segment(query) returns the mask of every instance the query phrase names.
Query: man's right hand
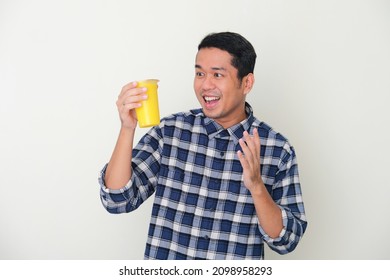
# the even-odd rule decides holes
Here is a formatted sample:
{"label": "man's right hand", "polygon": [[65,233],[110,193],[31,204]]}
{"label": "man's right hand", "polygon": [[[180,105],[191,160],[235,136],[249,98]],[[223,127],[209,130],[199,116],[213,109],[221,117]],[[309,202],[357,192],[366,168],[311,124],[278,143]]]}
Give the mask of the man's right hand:
{"label": "man's right hand", "polygon": [[137,125],[137,119],[135,109],[141,106],[141,101],[147,99],[146,88],[137,88],[137,82],[132,82],[127,84],[122,88],[121,92],[118,97],[116,104],[118,109],[119,115],[121,122],[122,128],[127,129],[135,129]]}

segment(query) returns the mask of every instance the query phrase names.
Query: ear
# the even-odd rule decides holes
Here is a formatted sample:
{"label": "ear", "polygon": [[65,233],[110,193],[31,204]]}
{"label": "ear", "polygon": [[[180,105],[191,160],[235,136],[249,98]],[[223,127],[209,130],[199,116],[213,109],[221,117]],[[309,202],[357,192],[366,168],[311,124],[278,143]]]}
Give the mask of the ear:
{"label": "ear", "polygon": [[248,75],[243,78],[244,93],[245,95],[249,93],[251,90],[253,86],[255,81],[253,72],[248,74]]}

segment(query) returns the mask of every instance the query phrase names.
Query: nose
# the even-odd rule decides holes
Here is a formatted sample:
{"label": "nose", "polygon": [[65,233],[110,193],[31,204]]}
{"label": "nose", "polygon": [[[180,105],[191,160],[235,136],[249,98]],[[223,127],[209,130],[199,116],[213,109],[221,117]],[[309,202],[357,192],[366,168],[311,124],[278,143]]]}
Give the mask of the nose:
{"label": "nose", "polygon": [[202,81],[202,90],[205,91],[213,90],[215,87],[214,80],[213,82],[213,77],[210,75],[206,75]]}

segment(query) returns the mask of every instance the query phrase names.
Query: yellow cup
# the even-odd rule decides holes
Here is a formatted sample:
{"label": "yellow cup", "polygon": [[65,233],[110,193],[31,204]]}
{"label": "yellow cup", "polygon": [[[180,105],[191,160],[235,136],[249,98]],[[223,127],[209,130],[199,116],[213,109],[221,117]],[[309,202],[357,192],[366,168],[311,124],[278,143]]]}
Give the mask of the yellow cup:
{"label": "yellow cup", "polygon": [[147,88],[147,92],[148,98],[140,103],[142,107],[136,108],[136,114],[138,119],[139,127],[142,128],[154,126],[160,124],[160,117],[158,101],[158,96],[157,92],[159,80],[155,79],[147,79],[149,80],[138,81],[137,87],[143,87]]}

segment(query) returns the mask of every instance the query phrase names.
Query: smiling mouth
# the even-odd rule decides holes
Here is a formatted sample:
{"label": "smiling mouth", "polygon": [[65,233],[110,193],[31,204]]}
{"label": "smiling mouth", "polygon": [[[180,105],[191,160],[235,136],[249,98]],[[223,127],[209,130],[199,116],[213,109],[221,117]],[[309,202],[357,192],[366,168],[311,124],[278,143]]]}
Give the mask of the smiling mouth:
{"label": "smiling mouth", "polygon": [[220,97],[214,97],[204,96],[203,98],[206,103],[209,104],[214,103],[220,100]]}

